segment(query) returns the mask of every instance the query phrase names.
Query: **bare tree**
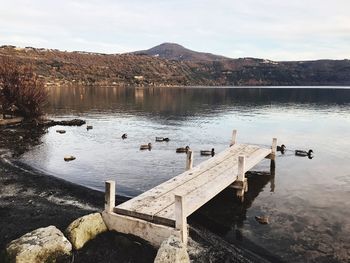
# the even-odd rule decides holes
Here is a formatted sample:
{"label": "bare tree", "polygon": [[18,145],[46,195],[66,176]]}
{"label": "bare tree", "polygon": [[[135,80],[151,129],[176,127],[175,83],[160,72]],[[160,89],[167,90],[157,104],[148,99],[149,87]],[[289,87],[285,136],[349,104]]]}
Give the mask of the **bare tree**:
{"label": "bare tree", "polygon": [[0,97],[1,109],[4,116],[10,109],[15,110],[15,114],[16,114],[28,119],[33,118],[37,118],[43,114],[43,108],[47,101],[48,94],[43,82],[38,77],[34,72],[32,66],[20,66],[14,61],[7,58],[2,58],[0,61]]}

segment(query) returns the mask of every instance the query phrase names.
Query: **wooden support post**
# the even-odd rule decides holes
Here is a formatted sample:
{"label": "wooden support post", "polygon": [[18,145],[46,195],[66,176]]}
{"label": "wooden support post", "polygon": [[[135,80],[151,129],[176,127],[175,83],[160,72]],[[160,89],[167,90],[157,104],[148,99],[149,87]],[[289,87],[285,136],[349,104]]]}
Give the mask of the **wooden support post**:
{"label": "wooden support post", "polygon": [[115,206],[115,181],[106,181],[105,184],[105,211],[109,212],[113,212],[113,210]]}
{"label": "wooden support post", "polygon": [[270,192],[274,192],[275,190],[275,170],[273,169],[271,169],[270,174],[271,172],[270,187]]}
{"label": "wooden support post", "polygon": [[232,137],[231,141],[230,146],[233,146],[236,142],[237,130],[233,130],[232,133]]}
{"label": "wooden support post", "polygon": [[243,187],[242,189],[237,189],[236,191],[236,195],[240,200],[242,203],[244,200],[244,195],[245,191]]}
{"label": "wooden support post", "polygon": [[186,170],[188,170],[192,169],[193,165],[193,154],[192,150],[188,150],[187,152],[186,165]]}
{"label": "wooden support post", "polygon": [[271,152],[271,156],[270,169],[275,169],[275,161],[276,157],[277,145],[277,138],[273,138]]}
{"label": "wooden support post", "polygon": [[188,235],[187,224],[187,220],[186,213],[185,208],[186,210],[186,205],[184,201],[184,197],[181,195],[179,195],[175,194],[175,213],[176,229],[179,230],[180,230],[181,236],[181,240],[186,246],[187,244]]}
{"label": "wooden support post", "polygon": [[238,158],[238,174],[237,181],[239,181],[243,182],[245,178],[245,156],[241,155]]}

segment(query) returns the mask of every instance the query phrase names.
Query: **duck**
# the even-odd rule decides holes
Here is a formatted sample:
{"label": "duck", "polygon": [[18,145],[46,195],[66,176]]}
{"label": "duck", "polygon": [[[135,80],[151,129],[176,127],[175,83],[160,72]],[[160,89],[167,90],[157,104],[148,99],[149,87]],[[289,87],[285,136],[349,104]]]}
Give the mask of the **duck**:
{"label": "duck", "polygon": [[163,137],[163,141],[168,142],[171,140],[167,137],[165,137],[164,139]]}
{"label": "duck", "polygon": [[123,140],[127,138],[127,134],[125,132],[121,137]]}
{"label": "duck", "polygon": [[64,130],[56,130],[56,132],[62,134],[66,133],[66,131]]}
{"label": "duck", "polygon": [[152,145],[153,144],[149,143],[145,145],[141,145],[140,148],[140,150],[151,150],[152,146]]}
{"label": "duck", "polygon": [[286,147],[283,143],[281,146],[277,146],[277,151],[279,151],[283,154],[285,151]]}
{"label": "duck", "polygon": [[93,126],[91,125],[89,125],[85,128],[88,130],[93,129]]}
{"label": "duck", "polygon": [[295,154],[296,156],[307,157],[305,156],[311,157],[313,153],[313,150],[310,149],[308,152],[303,150],[295,150]]}
{"label": "duck", "polygon": [[75,160],[76,158],[77,157],[70,155],[66,155],[68,156],[64,156],[64,161],[68,162],[71,161]]}
{"label": "duck", "polygon": [[187,146],[185,147],[181,147],[176,149],[176,153],[187,153],[190,148],[191,147]]}
{"label": "duck", "polygon": [[155,141],[160,142],[161,142],[165,139],[162,137],[157,137],[156,136]]}
{"label": "duck", "polygon": [[210,152],[210,150],[201,150],[200,153],[202,156],[211,156],[209,155],[214,156],[215,154],[215,150],[213,147]]}

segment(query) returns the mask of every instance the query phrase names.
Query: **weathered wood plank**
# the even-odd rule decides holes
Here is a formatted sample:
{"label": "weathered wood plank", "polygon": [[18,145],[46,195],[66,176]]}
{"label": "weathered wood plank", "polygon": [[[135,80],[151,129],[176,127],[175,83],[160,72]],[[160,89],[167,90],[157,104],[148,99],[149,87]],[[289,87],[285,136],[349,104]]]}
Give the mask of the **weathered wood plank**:
{"label": "weathered wood plank", "polygon": [[126,216],[104,211],[102,214],[103,219],[107,226],[109,230],[114,230],[126,234],[131,234],[137,236],[146,240],[155,247],[159,247],[163,241],[171,235],[174,235],[181,238],[180,231],[174,228],[152,223],[147,221],[136,218]]}
{"label": "weathered wood plank", "polygon": [[[197,189],[203,189],[210,188],[212,184],[215,184],[219,175],[227,172],[230,176],[232,181],[236,180],[237,174],[233,167],[237,167],[237,162],[238,162],[237,158],[232,157],[227,159],[216,166],[216,167],[209,170],[197,177],[192,179],[188,184],[182,185],[162,196],[156,199],[154,204],[140,208],[143,213],[153,214],[158,216],[158,213],[162,210],[173,204],[173,198],[175,191],[180,191],[184,194],[187,195],[193,191]],[[248,153],[251,154],[258,150],[254,149],[251,149],[251,152]]]}
{"label": "weathered wood plank", "polygon": [[186,163],[186,170],[191,170],[193,167],[193,154],[192,150],[188,150],[187,154]]}
{"label": "weathered wood plank", "polygon": [[175,194],[175,199],[174,197],[175,203],[174,205],[175,215],[176,229],[180,231],[181,237],[181,241],[185,244],[187,244],[188,235],[187,220],[186,203],[184,199],[185,197],[181,195]]}
{"label": "weathered wood plank", "polygon": [[216,156],[207,160],[189,171],[187,171],[176,177],[171,179],[152,189],[114,208],[114,212],[121,214],[146,220],[152,222],[168,226],[175,227],[175,201],[174,197],[176,193],[181,192],[186,198],[186,212],[185,216],[188,216],[234,182],[237,178],[238,172],[238,155],[245,155],[245,167],[243,167],[241,172],[245,173],[259,162],[271,154],[271,149],[263,149],[257,146],[241,144],[236,144]]}
{"label": "weathered wood plank", "polygon": [[105,184],[105,210],[111,212],[115,206],[115,181],[106,181]]}
{"label": "weathered wood plank", "polygon": [[[187,205],[186,210],[188,216],[214,197],[228,186],[232,184],[235,180],[233,176],[232,176],[234,172],[237,176],[238,170],[237,168],[236,171],[232,171],[232,172],[228,170],[221,174],[216,177],[215,182],[211,183],[210,186],[198,188],[186,195],[186,201]],[[269,154],[271,150],[265,149],[260,149],[255,151],[253,155],[246,159],[245,172],[252,168],[257,164],[257,160],[261,160],[265,158],[265,156]],[[174,206],[171,204],[165,209],[161,211],[156,214],[158,217],[172,219],[174,220]]]}
{"label": "weathered wood plank", "polygon": [[125,209],[132,210],[136,210],[140,207],[142,207],[144,202],[151,202],[170,191],[171,191],[180,185],[184,184],[207,170],[212,168],[218,164],[224,159],[229,158],[230,155],[234,155],[239,152],[243,151],[249,145],[241,145],[237,144],[233,146],[220,153],[216,156],[195,167],[191,170],[183,173],[163,183],[128,201],[118,206],[119,207]]}
{"label": "weathered wood plank", "polygon": [[[228,170],[233,173],[235,169],[232,167],[237,167],[237,158],[229,156],[221,162],[216,162],[215,166],[210,167],[199,174],[195,177],[192,177],[183,184],[177,185],[172,189],[168,189],[164,194],[152,199],[152,202],[144,200],[143,202],[137,202],[134,206],[129,208],[129,210],[151,215],[155,215],[170,205],[174,203],[174,193],[175,191],[184,193],[185,195],[196,189],[196,188],[207,187],[206,185],[211,181],[215,180],[215,177],[224,172]],[[249,156],[259,149],[256,147],[252,147],[246,146],[245,151],[246,155]],[[121,205],[120,208],[126,209]]]}

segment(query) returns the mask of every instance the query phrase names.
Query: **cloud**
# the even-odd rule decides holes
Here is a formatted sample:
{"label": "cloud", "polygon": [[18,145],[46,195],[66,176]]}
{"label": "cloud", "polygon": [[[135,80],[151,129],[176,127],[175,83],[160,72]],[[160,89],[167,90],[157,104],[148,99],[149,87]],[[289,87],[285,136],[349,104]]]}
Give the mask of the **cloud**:
{"label": "cloud", "polygon": [[131,0],[127,1],[97,0],[76,1],[63,0],[54,2],[41,0],[12,0],[3,2],[0,11],[0,40],[1,44],[31,45],[68,50],[86,50],[99,52],[114,53],[144,49],[163,42],[176,42],[193,49],[230,56],[250,56],[281,60],[313,59],[322,58],[350,58],[349,38],[350,34],[350,17],[347,12],[350,8],[350,1],[346,0],[321,1],[309,0],[282,1],[278,0],[218,0],[214,1],[204,0],[180,1],[160,0]]}

